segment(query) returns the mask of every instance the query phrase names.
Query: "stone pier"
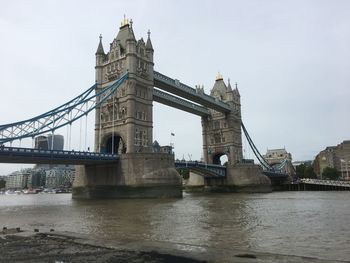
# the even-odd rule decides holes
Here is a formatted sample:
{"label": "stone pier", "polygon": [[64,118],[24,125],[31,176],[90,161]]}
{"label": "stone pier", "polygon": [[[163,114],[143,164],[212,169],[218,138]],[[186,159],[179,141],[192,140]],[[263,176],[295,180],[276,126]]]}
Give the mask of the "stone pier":
{"label": "stone pier", "polygon": [[173,155],[162,153],[135,153],[133,154],[126,154],[122,155],[116,164],[109,164],[76,166],[76,175],[73,187],[73,198],[78,199],[105,198],[175,198],[182,197],[182,181],[180,176],[174,168],[174,159]]}

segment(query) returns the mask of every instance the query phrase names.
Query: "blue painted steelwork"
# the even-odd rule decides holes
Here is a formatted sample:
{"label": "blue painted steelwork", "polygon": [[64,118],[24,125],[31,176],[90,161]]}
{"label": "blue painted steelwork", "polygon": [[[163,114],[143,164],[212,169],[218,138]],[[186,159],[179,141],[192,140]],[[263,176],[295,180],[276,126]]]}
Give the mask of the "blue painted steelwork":
{"label": "blue painted steelwork", "polygon": [[114,83],[98,92],[96,94],[92,94],[96,88],[96,84],[91,87],[72,100],[56,108],[45,113],[30,119],[18,122],[2,125],[0,125],[0,144],[13,141],[13,140],[31,137],[50,132],[53,132],[59,128],[72,123],[82,117],[87,115],[90,112],[105,102],[118,88],[128,77],[128,72],[126,72],[117,80]]}
{"label": "blue painted steelwork", "polygon": [[241,126],[244,133],[250,146],[253,151],[254,154],[259,161],[261,165],[262,165],[264,170],[263,173],[269,177],[271,178],[273,177],[275,178],[280,177],[287,178],[288,174],[282,172],[284,165],[287,165],[288,162],[286,160],[279,165],[275,167],[272,167],[265,159],[260,153],[251,138],[243,123],[244,122],[241,122]]}
{"label": "blue painted steelwork", "polygon": [[0,163],[29,163],[62,164],[84,164],[101,163],[116,162],[119,158],[117,154],[98,153],[92,152],[69,151],[59,150],[46,150],[26,148],[12,147],[8,147],[0,146]]}
{"label": "blue painted steelwork", "polygon": [[179,162],[175,162],[175,168],[178,169],[187,169],[196,171],[202,173],[204,177],[226,177],[226,167],[224,166],[211,164],[207,164],[199,162],[191,162],[181,161]]}
{"label": "blue painted steelwork", "polygon": [[194,114],[201,116],[207,116],[210,114],[208,109],[204,107],[190,102],[186,100],[184,100],[176,96],[171,95],[171,94],[160,91],[161,90],[154,89],[153,92],[153,100],[160,103],[164,104],[168,106],[174,107],[181,110]]}
{"label": "blue painted steelwork", "polygon": [[272,178],[287,178],[288,176],[288,174],[276,171],[277,170],[264,170],[263,173],[264,174],[269,177]]}
{"label": "blue painted steelwork", "polygon": [[202,105],[220,112],[227,113],[231,111],[230,105],[211,96],[201,92],[193,88],[186,85],[175,79],[173,79],[158,72],[154,71],[154,83],[155,87],[159,88],[166,91],[177,95]]}

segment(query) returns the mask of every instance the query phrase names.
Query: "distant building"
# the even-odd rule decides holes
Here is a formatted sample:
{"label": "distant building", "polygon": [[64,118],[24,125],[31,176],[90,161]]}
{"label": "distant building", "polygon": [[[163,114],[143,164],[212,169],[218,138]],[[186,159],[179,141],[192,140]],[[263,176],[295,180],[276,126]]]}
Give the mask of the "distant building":
{"label": "distant building", "polygon": [[350,140],[346,140],[336,146],[329,146],[324,150],[319,153],[315,158],[313,164],[313,168],[316,175],[321,178],[324,168],[329,167],[334,168],[340,172],[343,179],[350,180]]}
{"label": "distant building", "polygon": [[[33,170],[35,171],[32,177],[30,178],[34,185],[40,184],[40,186],[46,186],[46,177],[49,173],[49,185],[56,185],[56,183],[52,183],[54,179],[51,175],[56,173],[56,169],[61,170],[59,169],[68,170],[73,170],[75,169],[73,165],[68,165],[46,164],[36,164]],[[49,134],[44,136],[39,136],[35,138],[35,148],[39,149],[48,150],[64,150],[64,136],[60,135],[53,135]]]}
{"label": "distant building", "polygon": [[172,154],[173,153],[172,149],[174,148],[170,145],[162,146],[158,145],[160,144],[155,140],[152,145],[153,149],[153,152],[157,152],[164,153]]}
{"label": "distant building", "polygon": [[295,168],[300,165],[311,166],[312,166],[312,160],[306,160],[304,161],[296,161],[292,162],[293,167]]}
{"label": "distant building", "polygon": [[51,149],[56,150],[63,150],[64,146],[64,137],[61,135],[53,135],[49,134],[49,135],[35,137],[35,147],[36,149],[51,150]]}
{"label": "distant building", "polygon": [[171,154],[173,153],[172,151],[173,147],[169,145],[165,145],[167,146],[161,146],[160,148],[160,152],[165,153]]}
{"label": "distant building", "polygon": [[71,187],[74,180],[75,174],[75,169],[72,167],[56,167],[45,171],[47,172],[46,173],[46,178],[45,187],[48,188]]}
{"label": "distant building", "polygon": [[0,176],[0,190],[6,187],[6,182],[7,176]]}
{"label": "distant building", "polygon": [[292,156],[291,154],[287,152],[285,148],[281,149],[268,149],[265,155],[263,155],[264,159],[267,161],[270,166],[276,167],[284,162],[287,164],[283,166],[283,171],[291,176],[295,176],[295,170],[292,164]]}
{"label": "distant building", "polygon": [[290,153],[288,153],[284,148],[282,149],[268,149],[266,154],[263,156],[265,159],[270,165],[279,164],[283,161],[287,159],[288,160],[291,162],[292,161],[292,157]]}
{"label": "distant building", "polygon": [[46,174],[45,169],[32,169],[27,179],[27,188],[37,188],[44,187],[45,185]]}
{"label": "distant building", "polygon": [[27,188],[27,180],[30,175],[30,170],[22,170],[9,175],[6,179],[6,189],[20,189]]}
{"label": "distant building", "polygon": [[161,147],[157,140],[155,140],[152,145],[153,149],[153,152],[160,152],[160,149]]}

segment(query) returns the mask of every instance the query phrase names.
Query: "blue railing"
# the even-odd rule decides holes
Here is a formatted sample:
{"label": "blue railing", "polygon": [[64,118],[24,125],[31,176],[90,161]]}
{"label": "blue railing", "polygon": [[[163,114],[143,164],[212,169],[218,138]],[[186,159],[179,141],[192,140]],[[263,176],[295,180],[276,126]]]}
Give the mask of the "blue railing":
{"label": "blue railing", "polygon": [[175,168],[178,169],[185,169],[201,171],[205,174],[205,173],[210,177],[225,177],[226,175],[226,167],[224,166],[212,164],[208,164],[195,161],[193,162],[181,161],[177,161],[179,162],[175,162]]}
{"label": "blue railing", "polygon": [[[65,160],[63,159],[69,160],[73,160],[108,161],[114,161],[118,160],[118,155],[116,154],[103,153],[89,152],[78,151],[52,150],[34,149],[30,148],[10,147],[0,146],[0,163],[5,157],[10,158],[17,158],[19,163],[22,159],[24,162],[26,158],[34,158],[39,160],[41,159],[60,160],[58,159]],[[8,160],[4,161],[8,163]]]}

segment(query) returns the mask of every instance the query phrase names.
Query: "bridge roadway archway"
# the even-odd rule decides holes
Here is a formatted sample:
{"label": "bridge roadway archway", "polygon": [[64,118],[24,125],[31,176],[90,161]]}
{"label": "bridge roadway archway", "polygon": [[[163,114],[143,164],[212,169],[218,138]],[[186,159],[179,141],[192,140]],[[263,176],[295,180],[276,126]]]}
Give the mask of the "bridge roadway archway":
{"label": "bridge roadway archway", "polygon": [[229,161],[228,160],[227,154],[223,152],[218,152],[213,155],[213,164],[218,165],[225,165],[225,162]]}
{"label": "bridge roadway archway", "polygon": [[104,146],[102,150],[102,152],[104,152],[110,154],[121,154],[126,153],[126,147],[124,142],[121,136],[119,135],[109,135],[105,140]]}

